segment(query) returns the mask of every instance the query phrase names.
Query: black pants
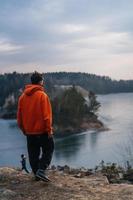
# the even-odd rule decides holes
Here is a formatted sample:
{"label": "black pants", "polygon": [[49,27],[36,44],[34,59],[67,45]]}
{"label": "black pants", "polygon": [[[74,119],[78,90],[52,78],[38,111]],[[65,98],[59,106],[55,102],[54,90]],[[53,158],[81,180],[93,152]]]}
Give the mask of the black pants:
{"label": "black pants", "polygon": [[25,170],[28,174],[29,172],[26,167],[26,165],[24,165],[23,167],[22,165],[22,170]]}
{"label": "black pants", "polygon": [[49,166],[52,159],[52,157],[54,149],[54,144],[53,137],[48,138],[48,134],[43,134],[41,135],[31,135],[27,136],[27,145],[29,157],[29,161],[33,172],[35,174],[38,169],[42,169],[44,170]]}

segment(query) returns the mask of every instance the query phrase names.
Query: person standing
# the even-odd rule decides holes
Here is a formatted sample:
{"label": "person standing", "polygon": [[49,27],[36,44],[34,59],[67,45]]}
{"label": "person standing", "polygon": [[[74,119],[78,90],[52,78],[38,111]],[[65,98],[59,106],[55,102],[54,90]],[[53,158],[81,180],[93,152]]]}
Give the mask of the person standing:
{"label": "person standing", "polygon": [[51,162],[54,149],[53,131],[52,128],[52,110],[50,102],[48,95],[44,92],[43,83],[44,85],[42,74],[38,73],[39,72],[34,72],[31,76],[31,84],[26,85],[24,91],[20,97],[18,103],[17,120],[19,128],[21,129],[24,135],[26,135],[27,141],[27,146],[30,165],[33,172],[36,178],[37,179],[45,181],[49,181],[49,179],[46,175],[46,170],[50,164]]}
{"label": "person standing", "polygon": [[27,173],[29,173],[29,172],[26,166],[26,158],[24,154],[21,154],[21,162],[20,160],[22,167],[22,172],[23,170]]}

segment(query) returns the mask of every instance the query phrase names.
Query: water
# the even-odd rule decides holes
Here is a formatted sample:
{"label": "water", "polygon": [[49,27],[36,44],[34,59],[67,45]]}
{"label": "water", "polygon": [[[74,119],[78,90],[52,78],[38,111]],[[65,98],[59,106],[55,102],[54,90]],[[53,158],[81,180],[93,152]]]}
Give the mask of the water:
{"label": "water", "polygon": [[[96,166],[102,159],[106,162],[113,162],[122,163],[124,159],[122,155],[126,154],[125,160],[127,159],[128,153],[124,153],[127,151],[127,146],[129,146],[133,130],[133,93],[129,93],[125,94],[121,94],[99,95],[98,100],[100,101],[102,106],[99,113],[99,117],[110,130],[102,132],[93,131],[89,131],[82,133],[63,138],[55,138],[55,150],[52,162],[52,164],[59,165],[64,165],[66,164],[75,167],[79,167],[83,166],[88,168]],[[20,131],[16,126],[16,120],[0,120],[0,166],[20,166],[20,155],[23,153],[27,155],[26,142],[25,136],[22,135]],[[133,141],[132,144],[133,147]]]}

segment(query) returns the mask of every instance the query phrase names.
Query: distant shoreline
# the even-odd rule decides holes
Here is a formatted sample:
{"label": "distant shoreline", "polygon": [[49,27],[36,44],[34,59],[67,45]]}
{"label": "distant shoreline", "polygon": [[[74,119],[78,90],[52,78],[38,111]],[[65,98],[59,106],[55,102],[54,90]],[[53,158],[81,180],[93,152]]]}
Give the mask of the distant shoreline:
{"label": "distant shoreline", "polygon": [[[87,122],[81,124],[81,126],[75,128],[70,126],[68,127],[63,127],[55,125],[53,126],[54,132],[54,133],[57,137],[64,136],[62,137],[67,136],[71,136],[73,134],[78,134],[83,132],[92,131],[90,130],[94,131],[98,131],[99,132],[104,131],[108,131],[109,129],[105,126],[104,125],[101,121],[97,119],[97,121],[96,119],[94,123],[93,121],[87,123]],[[14,117],[10,115],[7,115],[3,117],[0,117],[0,120],[15,120],[17,121],[16,117]]]}

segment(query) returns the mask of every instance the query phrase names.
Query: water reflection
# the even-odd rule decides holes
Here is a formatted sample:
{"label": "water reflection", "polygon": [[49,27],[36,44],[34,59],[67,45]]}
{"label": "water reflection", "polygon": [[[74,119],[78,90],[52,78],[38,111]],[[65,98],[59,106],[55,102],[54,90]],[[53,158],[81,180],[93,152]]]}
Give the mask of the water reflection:
{"label": "water reflection", "polygon": [[97,146],[97,141],[99,136],[98,132],[94,131],[95,132],[91,132],[90,135],[90,144],[92,149],[95,148],[96,144]]}
{"label": "water reflection", "polygon": [[[94,132],[88,132],[67,137],[63,138],[55,138],[55,151],[52,164],[60,164],[58,165],[66,164],[70,165],[79,166],[92,167],[96,165],[102,160],[106,162],[118,162],[118,157],[121,161],[121,156],[116,151],[117,146],[122,145],[125,150],[126,143],[130,142],[129,141],[129,136],[132,135],[133,129],[133,122],[132,124],[133,116],[133,104],[132,106],[133,98],[133,94],[113,94],[109,95],[101,95],[97,97],[102,106],[100,112],[100,119],[106,124],[110,131],[98,132],[92,131]],[[0,130],[1,128],[0,135],[0,165],[15,166],[19,165],[20,154],[26,153],[26,139],[17,127],[15,120],[0,120]],[[121,153],[123,151],[120,149]]]}
{"label": "water reflection", "polygon": [[86,138],[86,134],[74,134],[76,135],[66,137],[64,138],[57,139],[57,141],[55,138],[55,157],[58,158],[62,158],[62,157],[66,159],[73,157],[74,157],[79,154],[80,148],[83,148]]}
{"label": "water reflection", "polygon": [[9,120],[8,123],[8,127],[12,129],[14,128],[15,130],[17,128],[18,130],[17,121],[15,120]]}

